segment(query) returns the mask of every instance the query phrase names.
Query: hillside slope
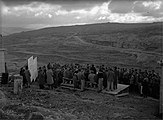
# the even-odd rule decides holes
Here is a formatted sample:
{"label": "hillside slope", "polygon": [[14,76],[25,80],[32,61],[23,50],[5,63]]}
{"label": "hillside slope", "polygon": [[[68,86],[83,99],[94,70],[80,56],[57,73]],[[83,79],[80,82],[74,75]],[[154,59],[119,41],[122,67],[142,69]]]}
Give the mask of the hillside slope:
{"label": "hillside slope", "polygon": [[18,27],[0,27],[1,29],[1,34],[4,36],[10,35],[11,34],[23,32],[27,31],[31,31],[31,29],[24,28]]}
{"label": "hillside slope", "polygon": [[39,64],[44,64],[50,62],[55,62],[68,63],[72,62],[81,63],[87,63],[102,64],[115,65],[127,67],[158,68],[160,67],[157,64],[157,60],[160,60],[162,56],[162,36],[163,38],[162,29],[162,23],[152,23],[130,24],[106,23],[102,23],[103,24],[81,25],[71,26],[55,27],[19,33],[14,34],[4,37],[4,42],[5,46],[8,50],[7,55],[7,60],[10,64],[9,66],[14,69],[15,64],[19,63],[17,67],[22,65],[27,58],[32,55],[38,56]]}

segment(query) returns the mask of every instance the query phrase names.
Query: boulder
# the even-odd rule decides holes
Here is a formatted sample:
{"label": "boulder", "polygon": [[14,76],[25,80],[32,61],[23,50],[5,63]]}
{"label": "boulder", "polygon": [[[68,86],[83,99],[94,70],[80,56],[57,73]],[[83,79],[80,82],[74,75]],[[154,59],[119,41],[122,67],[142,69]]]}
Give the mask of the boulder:
{"label": "boulder", "polygon": [[7,100],[3,92],[0,90],[0,108],[1,108],[6,105],[7,101]]}
{"label": "boulder", "polygon": [[39,112],[34,112],[30,114],[28,120],[44,120],[44,116]]}

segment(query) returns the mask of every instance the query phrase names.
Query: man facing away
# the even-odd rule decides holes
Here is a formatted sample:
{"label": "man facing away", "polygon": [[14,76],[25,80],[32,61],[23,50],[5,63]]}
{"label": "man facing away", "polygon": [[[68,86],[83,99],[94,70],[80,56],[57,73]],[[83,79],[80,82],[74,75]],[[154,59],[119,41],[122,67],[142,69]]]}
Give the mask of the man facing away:
{"label": "man facing away", "polygon": [[28,66],[25,67],[25,72],[24,72],[27,82],[27,87],[30,87],[31,80],[30,76],[31,77],[30,71],[28,70]]}
{"label": "man facing away", "polygon": [[46,72],[47,78],[47,82],[49,89],[53,89],[53,82],[54,84],[53,77],[53,73],[51,68],[49,67],[51,66],[47,66],[47,71]]}
{"label": "man facing away", "polygon": [[94,87],[95,77],[94,71],[92,70],[91,69],[89,76],[88,74],[88,78],[90,82],[90,86],[93,87]]}
{"label": "man facing away", "polygon": [[104,75],[103,77],[103,72],[102,68],[100,68],[98,74],[98,92],[101,92],[103,87],[103,81]]}
{"label": "man facing away", "polygon": [[23,85],[24,87],[27,83],[26,77],[25,74],[25,69],[22,67],[20,70],[20,74],[23,78]]}
{"label": "man facing away", "polygon": [[38,81],[40,89],[44,89],[45,79],[45,73],[44,75],[43,70],[40,66],[39,68],[38,75]]}
{"label": "man facing away", "polygon": [[85,81],[84,70],[83,69],[79,69],[78,73],[77,74],[78,81],[81,83],[81,91],[84,91],[85,87]]}
{"label": "man facing away", "polygon": [[112,69],[110,68],[109,67],[107,74],[107,91],[111,91],[109,90],[113,91],[113,84],[115,77],[115,75]]}
{"label": "man facing away", "polygon": [[113,88],[114,90],[117,89],[118,79],[118,74],[119,74],[117,70],[117,67],[114,67],[114,75],[115,73],[114,77]]}

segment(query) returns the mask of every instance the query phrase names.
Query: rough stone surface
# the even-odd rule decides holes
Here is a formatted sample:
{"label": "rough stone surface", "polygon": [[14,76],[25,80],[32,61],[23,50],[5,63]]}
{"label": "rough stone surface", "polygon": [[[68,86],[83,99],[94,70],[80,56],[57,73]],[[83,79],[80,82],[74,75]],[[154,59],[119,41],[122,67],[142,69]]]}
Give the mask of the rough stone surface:
{"label": "rough stone surface", "polygon": [[34,112],[30,114],[28,120],[44,120],[44,116],[39,112]]}
{"label": "rough stone surface", "polygon": [[0,108],[6,105],[7,101],[7,100],[3,92],[0,90]]}

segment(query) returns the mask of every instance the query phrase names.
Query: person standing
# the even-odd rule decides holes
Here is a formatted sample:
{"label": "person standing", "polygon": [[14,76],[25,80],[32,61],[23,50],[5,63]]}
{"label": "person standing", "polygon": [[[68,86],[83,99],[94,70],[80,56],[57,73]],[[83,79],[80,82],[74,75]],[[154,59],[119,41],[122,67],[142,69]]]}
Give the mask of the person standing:
{"label": "person standing", "polygon": [[45,80],[45,76],[44,72],[41,68],[40,66],[39,68],[38,75],[38,79],[39,87],[40,89],[44,89]]}
{"label": "person standing", "polygon": [[84,68],[82,68],[81,73],[82,74],[81,77],[81,92],[85,90],[85,81]]}
{"label": "person standing", "polygon": [[147,98],[149,91],[148,81],[149,81],[147,77],[145,77],[143,83],[142,82],[143,89],[142,90],[144,99],[145,98]]}
{"label": "person standing", "polygon": [[[88,67],[87,67],[84,72],[85,80],[85,82],[89,81],[88,77],[89,75],[89,67]],[[88,86],[88,84],[84,84],[86,85],[87,88]],[[86,65],[88,66],[88,64]]]}
{"label": "person standing", "polygon": [[47,66],[46,77],[47,75],[47,82],[49,89],[53,89],[53,82],[54,84],[53,77],[53,73],[51,68],[49,67],[51,66]]}
{"label": "person standing", "polygon": [[117,70],[117,67],[115,67],[114,70],[114,77],[113,88],[114,90],[117,89],[118,79],[118,74],[119,74]]}
{"label": "person standing", "polygon": [[81,91],[84,91],[85,86],[85,82],[84,71],[83,69],[79,69],[78,74],[77,72],[77,77],[80,84],[81,82]]}
{"label": "person standing", "polygon": [[24,73],[27,81],[27,87],[30,87],[31,80],[30,76],[31,78],[31,74],[29,70],[28,71],[28,66],[26,66],[25,69],[26,69]]}
{"label": "person standing", "polygon": [[63,74],[62,69],[59,69],[59,73],[57,74],[59,85],[60,86],[63,81]]}
{"label": "person standing", "polygon": [[77,75],[78,71],[76,70],[74,73],[72,80],[73,79],[74,86],[74,90],[77,90],[75,89],[79,88],[78,80],[78,76]]}
{"label": "person standing", "polygon": [[114,74],[115,75],[111,68],[110,67],[107,73],[107,91],[111,91],[109,90],[113,91],[113,83],[115,78]]}
{"label": "person standing", "polygon": [[130,92],[134,92],[134,75],[131,75],[130,82],[129,90]]}
{"label": "person standing", "polygon": [[54,71],[55,77],[55,83],[54,81],[55,85],[55,88],[59,87],[61,83],[60,78],[60,74],[61,70],[59,68]]}
{"label": "person standing", "polygon": [[96,69],[94,65],[92,65],[90,69],[92,71],[93,71],[94,74],[96,74]]}
{"label": "person standing", "polygon": [[103,77],[103,72],[102,68],[100,68],[98,74],[98,92],[101,92],[102,90],[103,85],[103,81],[104,75]]}
{"label": "person standing", "polygon": [[93,70],[91,70],[89,76],[88,74],[88,78],[90,82],[90,85],[92,88],[95,82],[95,75]]}
{"label": "person standing", "polygon": [[25,69],[22,67],[20,71],[20,76],[24,77],[23,78],[23,85],[24,87],[27,83],[27,81],[25,75]]}
{"label": "person standing", "polygon": [[103,81],[103,85],[104,89],[107,89],[107,74],[106,76],[107,67],[104,71],[103,69],[103,78],[104,76]]}
{"label": "person standing", "polygon": [[47,78],[46,71],[47,71],[45,66],[42,67],[45,80],[45,83],[47,83]]}

